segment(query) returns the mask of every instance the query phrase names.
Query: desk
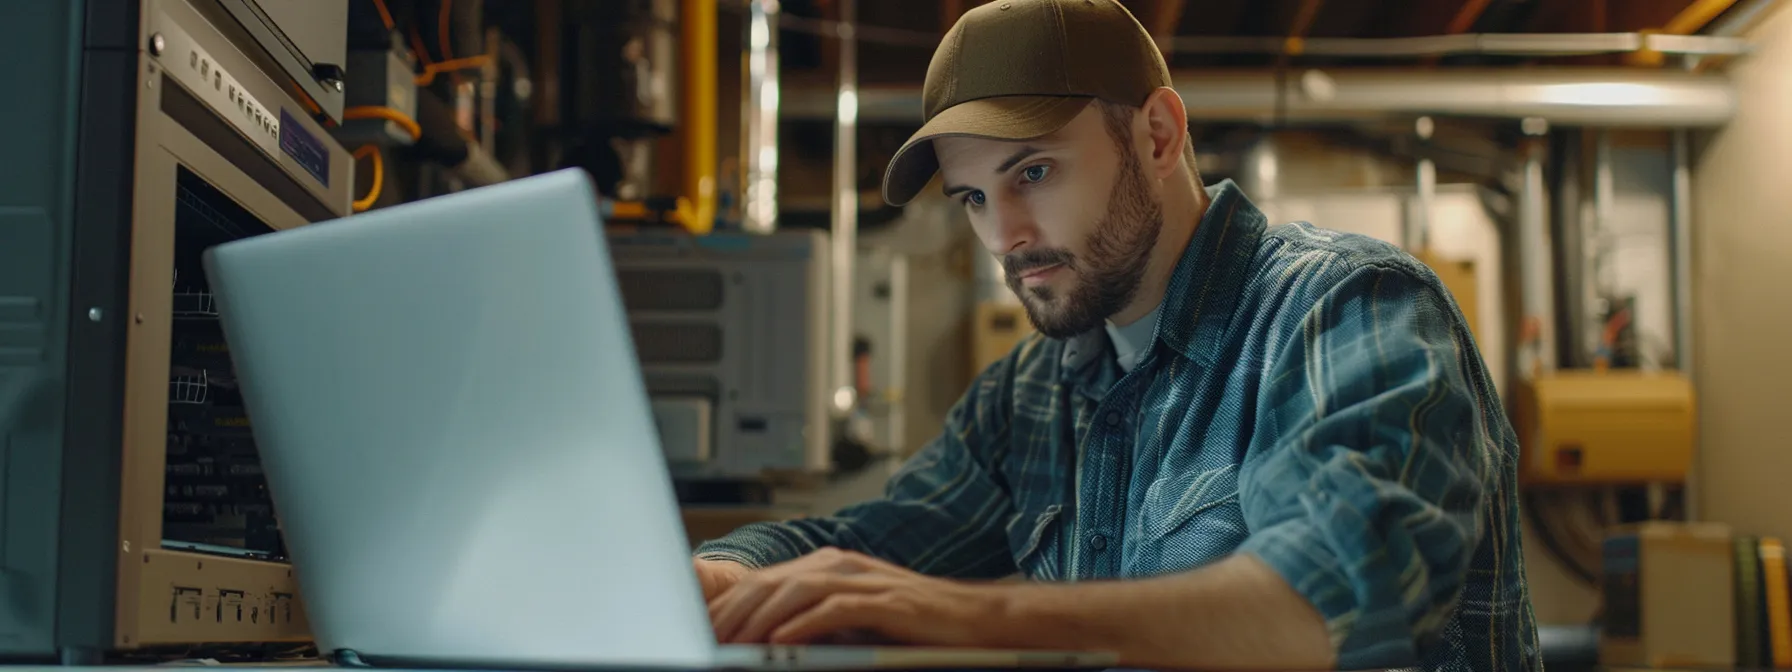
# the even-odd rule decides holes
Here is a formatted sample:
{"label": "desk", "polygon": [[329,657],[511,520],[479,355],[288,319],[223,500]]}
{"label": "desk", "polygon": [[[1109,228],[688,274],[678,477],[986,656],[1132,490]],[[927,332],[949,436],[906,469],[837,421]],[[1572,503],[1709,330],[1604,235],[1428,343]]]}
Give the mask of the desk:
{"label": "desk", "polygon": [[704,541],[721,537],[746,524],[790,519],[808,513],[804,508],[777,505],[763,506],[731,505],[719,506],[687,506],[681,508],[683,523],[693,548]]}

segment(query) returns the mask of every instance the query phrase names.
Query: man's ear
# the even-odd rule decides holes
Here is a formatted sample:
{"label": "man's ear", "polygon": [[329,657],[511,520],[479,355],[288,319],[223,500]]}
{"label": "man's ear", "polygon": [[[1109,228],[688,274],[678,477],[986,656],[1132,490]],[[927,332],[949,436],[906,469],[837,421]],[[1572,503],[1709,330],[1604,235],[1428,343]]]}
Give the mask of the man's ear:
{"label": "man's ear", "polygon": [[1160,87],[1147,98],[1141,110],[1151,144],[1149,157],[1145,160],[1147,167],[1157,179],[1165,179],[1172,175],[1183,156],[1188,138],[1186,110],[1180,97],[1175,90],[1167,87]]}

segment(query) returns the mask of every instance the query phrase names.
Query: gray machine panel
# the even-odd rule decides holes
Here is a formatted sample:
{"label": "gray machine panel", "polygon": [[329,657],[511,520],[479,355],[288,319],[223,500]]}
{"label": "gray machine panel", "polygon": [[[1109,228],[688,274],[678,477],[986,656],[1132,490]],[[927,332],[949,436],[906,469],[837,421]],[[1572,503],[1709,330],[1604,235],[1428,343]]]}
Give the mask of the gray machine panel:
{"label": "gray machine panel", "polygon": [[262,47],[268,59],[318,105],[322,113],[339,122],[346,102],[340,78],[332,82],[322,75],[340,72],[347,64],[348,0],[202,0],[217,5],[234,18],[242,34]]}
{"label": "gray machine panel", "polygon": [[340,66],[345,64],[347,51],[347,18],[349,14],[349,0],[251,0],[281,33],[303,59],[310,63],[334,64]]}
{"label": "gray machine panel", "polygon": [[829,248],[825,231],[785,231],[770,235],[719,233],[696,237],[670,231],[611,233],[610,243],[644,374],[662,428],[685,427],[705,417],[710,432],[662,429],[664,446],[675,475],[683,479],[754,479],[769,473],[828,471],[832,430],[827,408],[826,310]]}
{"label": "gray machine panel", "polygon": [[112,49],[124,26],[136,27],[136,3],[90,0],[83,5],[59,0],[0,1],[0,23],[14,32],[0,50],[0,72],[19,94],[1,110],[0,161],[0,466],[0,640],[0,661],[55,660],[59,652],[95,650],[110,636],[117,513],[117,387],[121,384],[123,273],[120,261],[128,244],[131,124],[120,122],[134,105],[136,53]]}
{"label": "gray machine panel", "polygon": [[[195,78],[150,54],[152,28],[174,22],[216,62],[237,61],[225,70],[240,84],[248,83],[266,113],[297,105],[252,61],[235,58],[234,46],[186,3],[169,0],[16,0],[0,3],[0,23],[17,32],[0,50],[0,70],[21,94],[0,112],[0,126],[17,131],[0,135],[0,233],[0,641],[0,662],[98,663],[105,650],[133,645],[122,576],[134,573],[118,559],[144,546],[120,545],[123,504],[127,390],[164,383],[127,382],[127,341],[165,316],[152,313],[132,318],[132,251],[171,229],[176,161],[229,186],[239,199],[252,195],[243,187],[291,181],[290,198],[261,193],[266,209],[297,202],[325,217],[348,212],[350,165],[347,155],[308,117],[298,124],[325,141],[335,185],[309,189],[285,150],[272,151],[245,122],[203,95]],[[264,162],[270,182],[246,174],[242,159]],[[139,193],[146,178],[168,177],[168,184]],[[187,43],[164,36],[162,52]],[[134,508],[160,520],[154,506]],[[179,111],[168,101],[191,101]]]}
{"label": "gray machine panel", "polygon": [[162,65],[163,77],[177,81],[184,91],[249,141],[290,180],[324,205],[331,216],[348,215],[353,197],[353,160],[319,123],[310,118],[280,85],[273,75],[258,67],[247,46],[231,43],[221,21],[206,18],[195,3],[176,0],[145,1],[145,43],[151,47],[146,53]]}

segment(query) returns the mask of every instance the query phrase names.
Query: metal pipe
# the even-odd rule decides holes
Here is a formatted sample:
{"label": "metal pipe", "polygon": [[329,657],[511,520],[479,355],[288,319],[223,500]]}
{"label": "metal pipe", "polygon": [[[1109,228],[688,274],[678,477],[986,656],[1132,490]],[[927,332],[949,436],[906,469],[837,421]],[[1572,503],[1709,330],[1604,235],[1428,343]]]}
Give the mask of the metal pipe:
{"label": "metal pipe", "polygon": [[[1445,34],[1453,36],[1468,33],[1490,4],[1490,0],[1466,0],[1446,28]],[[1427,57],[1424,64],[1428,66],[1436,66],[1441,59],[1442,54],[1434,54]]]}
{"label": "metal pipe", "polygon": [[1518,230],[1521,284],[1521,299],[1524,318],[1534,331],[1526,335],[1528,343],[1520,343],[1522,353],[1528,354],[1531,360],[1521,373],[1526,376],[1555,369],[1551,299],[1552,275],[1549,261],[1546,198],[1543,163],[1548,123],[1540,119],[1526,119],[1522,125],[1525,133],[1523,175],[1520,195]]}
{"label": "metal pipe", "polygon": [[885,390],[886,421],[888,425],[889,450],[899,455],[908,455],[908,446],[906,439],[906,417],[907,363],[909,327],[908,255],[893,254],[888,281],[890,286],[889,305],[893,307],[890,325],[889,349],[883,355],[889,363],[888,378],[883,386]]}
{"label": "metal pipe", "polygon": [[778,216],[777,172],[778,168],[779,68],[777,19],[780,9],[778,0],[749,0],[747,28],[748,50],[742,132],[743,143],[743,229],[753,233],[770,233],[776,229]]}
{"label": "metal pipe", "polygon": [[1460,34],[1467,33],[1474,25],[1491,3],[1490,0],[1466,0],[1446,29],[1447,34]]}
{"label": "metal pipe", "polygon": [[[1435,200],[1436,182],[1435,162],[1422,153],[1415,170],[1417,198],[1414,215],[1409,222],[1409,229],[1406,233],[1406,247],[1411,250],[1423,250],[1428,248],[1428,238]],[[1422,146],[1429,143],[1434,131],[1434,121],[1429,117],[1420,117],[1415,124],[1415,131]]]}
{"label": "metal pipe", "polygon": [[854,33],[857,0],[840,0],[838,4],[840,15],[837,37],[839,71],[835,100],[834,174],[833,224],[831,242],[833,308],[831,340],[835,387],[833,410],[842,417],[856,406],[851,357],[854,277],[853,270],[857,252],[856,235],[859,198],[856,143],[858,111],[857,42]]}
{"label": "metal pipe", "polygon": [[1753,25],[1781,0],[1743,0],[1729,11],[1716,18],[1705,32],[1707,36],[1732,37],[1739,35]]}
{"label": "metal pipe", "polygon": [[[1651,32],[1666,36],[1687,36],[1698,31],[1715,18],[1729,9],[1735,0],[1694,0],[1661,28]],[[1628,64],[1640,66],[1660,66],[1664,60],[1664,52],[1651,47],[1628,54],[1625,59]],[[1734,39],[1719,37],[1713,39]]]}
{"label": "metal pipe", "polygon": [[688,199],[688,205],[679,208],[680,219],[687,230],[699,235],[708,233],[713,227],[716,213],[717,129],[717,10],[715,0],[682,0],[680,20],[683,80],[681,125],[684,156],[683,193],[680,200]]}
{"label": "metal pipe", "polygon": [[[1773,8],[1777,6],[1781,0],[1743,0],[1711,22],[1701,36],[1735,38],[1753,27]],[[1687,67],[1696,71],[1703,71],[1724,59],[1706,60],[1701,55],[1689,54],[1684,59]]]}
{"label": "metal pipe", "polygon": [[1554,314],[1559,330],[1555,339],[1559,352],[1558,365],[1570,368],[1586,366],[1589,362],[1583,355],[1582,340],[1586,330],[1577,316],[1586,314],[1586,283],[1585,224],[1583,220],[1583,153],[1581,149],[1584,135],[1579,128],[1559,132],[1552,142],[1551,162],[1555,168],[1553,196],[1555,223],[1549,234],[1554,251],[1554,268],[1559,275],[1555,297],[1561,301]]}
{"label": "metal pipe", "polygon": [[[1325,0],[1303,0],[1296,13],[1286,37],[1281,40],[1283,44],[1282,50],[1276,53],[1279,65],[1285,65],[1288,58],[1305,53],[1306,41],[1306,34],[1322,8]],[[1173,51],[1176,39],[1172,34],[1170,41]],[[1158,39],[1159,44],[1166,41],[1162,39]]]}
{"label": "metal pipe", "polygon": [[[1612,209],[1615,199],[1615,181],[1612,168],[1610,131],[1602,128],[1595,135],[1594,213],[1588,247],[1591,253],[1590,282],[1582,286],[1583,291],[1590,292],[1588,305],[1598,306],[1600,298],[1613,290],[1610,259],[1613,249],[1611,225]],[[1586,352],[1595,352],[1603,329],[1592,327],[1597,324],[1596,316],[1587,314],[1573,316],[1579,324],[1589,327],[1585,329],[1586,340],[1576,345]]]}
{"label": "metal pipe", "polygon": [[[1292,122],[1359,121],[1390,116],[1451,116],[1520,119],[1532,117],[1547,119],[1553,124],[1619,127],[1716,127],[1729,122],[1737,108],[1737,95],[1730,80],[1721,74],[1600,68],[1454,69],[1355,69],[1310,71],[1310,76],[1279,78],[1272,72],[1253,70],[1175,72],[1173,85],[1185,101],[1188,117],[1193,121]],[[868,88],[859,92],[858,118],[861,122],[919,124],[923,107],[918,86]],[[786,118],[829,119],[835,112],[836,92],[828,86],[786,86],[782,92]]]}
{"label": "metal pipe", "polygon": [[1671,278],[1673,292],[1674,346],[1676,367],[1688,378],[1693,377],[1694,361],[1693,357],[1692,254],[1692,192],[1688,132],[1676,129],[1671,135],[1672,179],[1670,220]]}
{"label": "metal pipe", "polygon": [[1175,39],[1175,34],[1180,24],[1187,4],[1187,0],[1162,0],[1153,4],[1145,15],[1140,17],[1160,51],[1168,49],[1168,45]]}
{"label": "metal pipe", "polygon": [[1668,22],[1661,31],[1667,34],[1686,35],[1696,32],[1730,8],[1736,0],[1695,0]]}
{"label": "metal pipe", "polygon": [[[1185,36],[1159,40],[1159,47],[1166,56],[1177,54],[1349,57],[1366,59],[1461,55],[1557,56],[1650,52],[1664,54],[1715,55],[1744,55],[1752,49],[1750,43],[1730,35],[1684,35],[1649,33],[1597,33],[1499,33],[1453,34],[1391,38],[1303,38],[1292,44],[1286,38],[1261,36]],[[887,27],[858,26],[858,37],[868,43],[931,48],[938,45],[939,33]],[[826,36],[836,35],[838,22],[785,15],[778,20],[781,29]]]}
{"label": "metal pipe", "polygon": [[[1698,35],[1669,35],[1634,33],[1556,33],[1526,34],[1480,33],[1391,38],[1311,38],[1300,41],[1301,56],[1360,58],[1364,59],[1434,57],[1457,55],[1518,56],[1565,56],[1644,52],[1711,55],[1741,55],[1750,52],[1751,45],[1741,38]],[[1280,38],[1208,36],[1183,36],[1175,39],[1168,53],[1223,55],[1280,55],[1286,53],[1287,45]]]}
{"label": "metal pipe", "polygon": [[1435,201],[1436,181],[1435,162],[1428,158],[1421,158],[1416,165],[1417,191],[1416,217],[1412,220],[1413,228],[1408,234],[1410,249],[1419,250],[1428,249],[1432,214]]}
{"label": "metal pipe", "polygon": [[[1695,376],[1692,288],[1693,265],[1691,228],[1693,223],[1690,144],[1687,131],[1677,128],[1671,135],[1672,176],[1669,242],[1671,247],[1670,271],[1673,294],[1673,315],[1675,366],[1683,375],[1694,383],[1696,394],[1698,380]],[[1695,454],[1695,465],[1686,477],[1682,494],[1685,519],[1691,521],[1700,520],[1702,481]]]}
{"label": "metal pipe", "polygon": [[1277,137],[1273,131],[1262,130],[1244,154],[1237,180],[1256,202],[1267,203],[1274,201],[1280,194],[1280,155]]}

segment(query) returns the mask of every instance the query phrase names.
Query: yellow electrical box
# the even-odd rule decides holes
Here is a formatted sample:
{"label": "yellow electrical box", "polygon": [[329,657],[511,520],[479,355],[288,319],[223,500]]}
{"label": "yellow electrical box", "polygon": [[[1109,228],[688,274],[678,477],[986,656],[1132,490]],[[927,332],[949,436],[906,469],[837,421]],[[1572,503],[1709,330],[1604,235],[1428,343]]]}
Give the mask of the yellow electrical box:
{"label": "yellow electrical box", "polygon": [[1023,305],[990,301],[982,301],[976,306],[971,336],[971,376],[975,377],[996,361],[1008,355],[1022,339],[1034,331]]}
{"label": "yellow electrical box", "polygon": [[1691,382],[1677,371],[1645,372],[1630,370],[1567,370],[1552,372],[1516,386],[1514,422],[1522,447],[1521,482],[1544,484],[1615,484],[1683,481],[1692,468],[1695,433],[1695,401]]}

